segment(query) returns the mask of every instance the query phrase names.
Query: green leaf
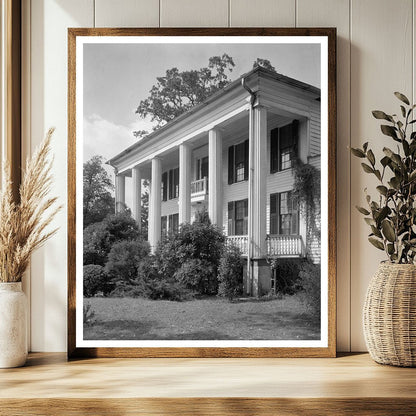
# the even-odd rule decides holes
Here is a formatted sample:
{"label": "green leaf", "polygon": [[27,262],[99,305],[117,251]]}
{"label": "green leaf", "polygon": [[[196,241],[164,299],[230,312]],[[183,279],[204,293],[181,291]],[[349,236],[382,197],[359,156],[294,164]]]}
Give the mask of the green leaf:
{"label": "green leaf", "polygon": [[383,151],[386,155],[388,157],[397,164],[399,164],[401,163],[401,159],[399,155],[395,153],[390,149],[384,146]]}
{"label": "green leaf", "polygon": [[384,219],[381,223],[382,230],[383,234],[388,241],[393,242],[396,240],[396,234],[393,226],[389,220],[388,219]]}
{"label": "green leaf", "polygon": [[386,186],[380,185],[381,186],[377,186],[376,188],[380,194],[381,194],[385,196],[387,195],[387,192],[388,190]]}
{"label": "green leaf", "polygon": [[392,177],[390,181],[388,183],[392,188],[397,189],[400,187],[400,180],[398,178],[394,177]]}
{"label": "green leaf", "polygon": [[385,167],[390,163],[390,158],[386,156],[384,157],[380,160],[380,162],[384,168]]}
{"label": "green leaf", "polygon": [[366,156],[365,154],[361,149],[357,148],[351,148],[350,150],[353,155],[360,158],[365,158]]}
{"label": "green leaf", "polygon": [[374,220],[372,219],[374,218],[364,218],[364,221],[370,226],[374,225],[376,224]]}
{"label": "green leaf", "polygon": [[404,117],[406,117],[406,110],[404,106],[400,105],[401,110],[403,118]]}
{"label": "green leaf", "polygon": [[392,122],[394,122],[393,117],[389,115],[382,111],[378,110],[373,110],[375,111],[372,111],[373,116],[377,119],[383,119]]}
{"label": "green leaf", "polygon": [[383,180],[381,178],[381,174],[379,170],[375,170],[374,173],[375,175],[378,179],[379,181]]}
{"label": "green leaf", "polygon": [[382,242],[378,239],[374,237],[369,237],[368,239],[371,244],[377,248],[384,251],[384,246]]}
{"label": "green leaf", "polygon": [[405,140],[403,140],[402,143],[403,149],[406,156],[409,156],[410,152],[410,148],[408,142]]}
{"label": "green leaf", "polygon": [[361,213],[364,215],[369,215],[370,213],[369,211],[362,207],[356,206],[356,209]]}
{"label": "green leaf", "polygon": [[375,219],[377,220],[377,224],[380,224],[387,216],[390,212],[390,211],[389,207],[386,206],[382,208]]}
{"label": "green leaf", "polygon": [[397,129],[393,127],[388,125],[381,125],[380,127],[383,134],[384,134],[393,138],[394,140],[399,141],[400,141],[397,136],[396,130]]}
{"label": "green leaf", "polygon": [[365,142],[363,145],[363,149],[365,153],[367,151],[368,143],[369,142]]}
{"label": "green leaf", "polygon": [[387,244],[387,250],[389,255],[392,255],[394,252],[394,244]]}
{"label": "green leaf", "polygon": [[371,228],[372,231],[375,236],[381,238],[383,237],[381,233],[376,227],[372,225]]}
{"label": "green leaf", "polygon": [[399,92],[394,92],[394,94],[397,98],[403,102],[408,105],[410,105],[410,103],[407,97],[403,94]]}
{"label": "green leaf", "polygon": [[374,173],[374,172],[373,168],[372,168],[368,165],[364,163],[361,163],[361,165],[363,169],[366,173]]}
{"label": "green leaf", "polygon": [[374,166],[375,162],[375,157],[371,149],[369,151],[368,149],[367,156],[366,154],[368,160],[369,160],[372,166]]}

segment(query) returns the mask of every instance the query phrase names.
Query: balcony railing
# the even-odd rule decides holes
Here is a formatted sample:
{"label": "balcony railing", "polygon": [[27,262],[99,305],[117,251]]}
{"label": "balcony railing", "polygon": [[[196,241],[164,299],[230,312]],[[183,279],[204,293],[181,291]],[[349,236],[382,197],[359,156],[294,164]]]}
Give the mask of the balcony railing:
{"label": "balcony railing", "polygon": [[[291,236],[289,235],[275,235],[271,236],[268,236],[266,240],[267,255],[273,257],[301,257],[303,254],[303,246],[302,237],[298,235]],[[248,238],[245,234],[240,236],[227,236],[227,244],[232,244],[238,247],[241,251],[243,255],[247,255],[248,251]]]}
{"label": "balcony railing", "polygon": [[208,193],[208,179],[209,178],[205,177],[202,179],[191,182],[191,202],[195,202],[199,201],[204,200],[206,196]]}

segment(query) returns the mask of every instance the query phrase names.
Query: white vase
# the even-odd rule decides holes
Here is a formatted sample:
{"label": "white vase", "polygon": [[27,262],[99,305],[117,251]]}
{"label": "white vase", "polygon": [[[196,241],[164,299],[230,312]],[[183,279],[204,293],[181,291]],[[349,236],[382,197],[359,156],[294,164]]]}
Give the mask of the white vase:
{"label": "white vase", "polygon": [[27,303],[26,296],[22,290],[21,282],[16,282],[12,283],[0,283],[0,368],[6,368],[23,366],[26,361],[28,353],[27,348]]}

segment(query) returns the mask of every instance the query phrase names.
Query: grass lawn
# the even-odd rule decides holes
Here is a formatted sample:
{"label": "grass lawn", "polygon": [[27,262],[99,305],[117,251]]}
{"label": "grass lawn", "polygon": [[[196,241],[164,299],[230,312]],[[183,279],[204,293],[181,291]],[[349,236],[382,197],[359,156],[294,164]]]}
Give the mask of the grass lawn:
{"label": "grass lawn", "polygon": [[92,310],[95,314],[95,322],[84,326],[84,339],[89,340],[248,340],[309,340],[320,339],[320,323],[319,319],[311,317],[297,295],[263,301],[254,299],[234,302],[215,297],[181,302],[158,300],[152,300],[141,298],[88,298],[84,300],[85,304],[90,304]]}

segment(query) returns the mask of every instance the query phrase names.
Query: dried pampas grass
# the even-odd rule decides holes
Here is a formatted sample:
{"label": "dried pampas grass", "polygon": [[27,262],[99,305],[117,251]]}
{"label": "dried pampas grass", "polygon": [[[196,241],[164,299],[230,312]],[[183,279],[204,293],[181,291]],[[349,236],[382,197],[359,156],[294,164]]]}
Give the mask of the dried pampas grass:
{"label": "dried pampas grass", "polygon": [[57,229],[50,231],[46,230],[61,207],[56,207],[57,198],[48,198],[52,182],[51,168],[53,163],[49,158],[51,137],[55,129],[50,129],[42,143],[33,154],[31,159],[27,159],[20,187],[20,202],[14,202],[12,191],[12,184],[9,167],[5,165],[3,182],[0,194],[0,282],[19,282],[29,263],[31,254],[47,240],[56,233]]}

